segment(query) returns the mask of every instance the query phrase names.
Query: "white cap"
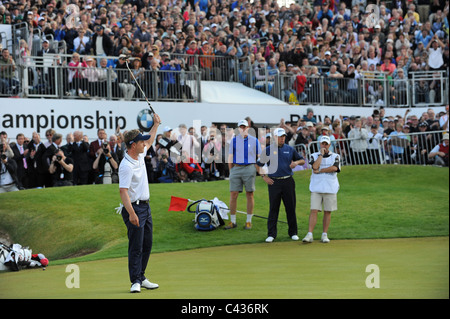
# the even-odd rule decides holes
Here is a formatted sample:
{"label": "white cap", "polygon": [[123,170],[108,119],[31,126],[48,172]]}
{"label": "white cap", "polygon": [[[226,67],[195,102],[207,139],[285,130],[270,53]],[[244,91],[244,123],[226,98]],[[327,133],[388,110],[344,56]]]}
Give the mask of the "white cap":
{"label": "white cap", "polygon": [[326,55],[331,55],[331,52],[330,51],[326,51],[325,54]]}
{"label": "white cap", "polygon": [[329,136],[323,135],[320,137],[320,143],[326,142],[327,144],[331,144],[331,141]]}
{"label": "white cap", "polygon": [[242,120],[238,122],[238,127],[240,126],[244,126],[248,127],[249,125],[248,126],[248,121],[246,120]]}
{"label": "white cap", "polygon": [[279,136],[277,137],[285,136],[286,134],[285,130],[281,128],[276,128],[273,134],[275,135],[273,136]]}
{"label": "white cap", "polygon": [[163,132],[167,132],[172,130],[169,126],[165,126],[163,130]]}

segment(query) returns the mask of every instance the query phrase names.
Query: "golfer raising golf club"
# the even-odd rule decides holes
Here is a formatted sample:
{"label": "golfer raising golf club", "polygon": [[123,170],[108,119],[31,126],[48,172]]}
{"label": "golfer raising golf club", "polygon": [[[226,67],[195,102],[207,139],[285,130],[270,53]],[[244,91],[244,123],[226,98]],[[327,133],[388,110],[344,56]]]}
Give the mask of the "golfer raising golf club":
{"label": "golfer raising golf club", "polygon": [[155,139],[157,130],[161,122],[158,115],[154,114],[154,124],[148,135],[142,135],[139,130],[133,130],[129,131],[124,134],[124,141],[127,148],[127,152],[119,167],[119,186],[121,199],[123,204],[122,215],[123,220],[127,228],[127,232],[129,241],[128,250],[128,266],[131,285],[130,292],[135,293],[140,292],[141,286],[147,289],[154,289],[159,287],[158,285],[149,281],[144,275],[150,255],[152,244],[153,229],[151,212],[149,204],[150,195],[147,174],[144,157],[148,149],[153,143]]}

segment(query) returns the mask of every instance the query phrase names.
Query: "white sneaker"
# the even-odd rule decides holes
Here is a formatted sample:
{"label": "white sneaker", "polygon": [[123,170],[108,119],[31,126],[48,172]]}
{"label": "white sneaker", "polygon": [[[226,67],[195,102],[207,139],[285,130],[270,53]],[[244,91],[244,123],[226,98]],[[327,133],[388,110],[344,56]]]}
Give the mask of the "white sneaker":
{"label": "white sneaker", "polygon": [[311,234],[307,234],[303,239],[302,241],[304,242],[311,243],[313,242],[313,236]]}
{"label": "white sneaker", "polygon": [[139,283],[135,283],[131,286],[130,293],[140,293],[140,289],[141,285]]}
{"label": "white sneaker", "polygon": [[324,243],[329,243],[330,241],[327,236],[327,234],[322,234],[321,238],[321,242]]}
{"label": "white sneaker", "polygon": [[266,238],[265,242],[270,243],[274,241],[274,237],[270,236]]}
{"label": "white sneaker", "polygon": [[148,279],[146,279],[142,282],[141,286],[147,289],[155,289],[159,288],[159,285],[155,283],[151,283]]}
{"label": "white sneaker", "polygon": [[299,237],[297,235],[293,235],[291,238],[292,240],[297,241],[299,240]]}

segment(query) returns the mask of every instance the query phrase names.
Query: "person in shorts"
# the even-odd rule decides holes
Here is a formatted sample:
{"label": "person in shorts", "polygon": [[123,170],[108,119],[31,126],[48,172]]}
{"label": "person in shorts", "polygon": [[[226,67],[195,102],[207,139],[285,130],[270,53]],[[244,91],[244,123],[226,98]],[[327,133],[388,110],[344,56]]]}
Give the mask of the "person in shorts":
{"label": "person in shorts", "polygon": [[231,229],[237,227],[236,218],[237,201],[239,193],[243,192],[245,186],[247,204],[247,220],[244,229],[252,229],[251,223],[253,214],[254,204],[255,178],[256,180],[257,167],[256,165],[258,157],[261,153],[261,147],[258,139],[249,133],[249,123],[245,120],[241,120],[238,124],[239,133],[235,135],[230,143],[228,162],[230,173],[229,179],[230,187],[230,222],[224,229]]}
{"label": "person in shorts", "polygon": [[312,166],[312,172],[310,184],[311,198],[311,204],[309,220],[309,226],[307,235],[303,238],[303,242],[309,243],[313,242],[313,231],[317,221],[318,211],[321,211],[323,206],[324,215],[323,218],[323,231],[320,242],[327,243],[331,242],[328,238],[327,234],[331,219],[331,212],[337,210],[337,194],[340,186],[338,180],[337,175],[340,171],[340,158],[338,154],[329,151],[331,141],[328,136],[321,136],[319,140],[320,142],[320,151],[316,152],[311,155],[310,163]]}

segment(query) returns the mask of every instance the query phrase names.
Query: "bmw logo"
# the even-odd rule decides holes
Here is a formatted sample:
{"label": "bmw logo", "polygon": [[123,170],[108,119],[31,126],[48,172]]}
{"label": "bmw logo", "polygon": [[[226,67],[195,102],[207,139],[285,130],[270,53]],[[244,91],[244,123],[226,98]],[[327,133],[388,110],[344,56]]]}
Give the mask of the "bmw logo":
{"label": "bmw logo", "polygon": [[145,132],[149,132],[154,124],[153,116],[152,115],[150,110],[148,109],[144,109],[140,111],[137,117],[137,122],[138,126],[141,130]]}

